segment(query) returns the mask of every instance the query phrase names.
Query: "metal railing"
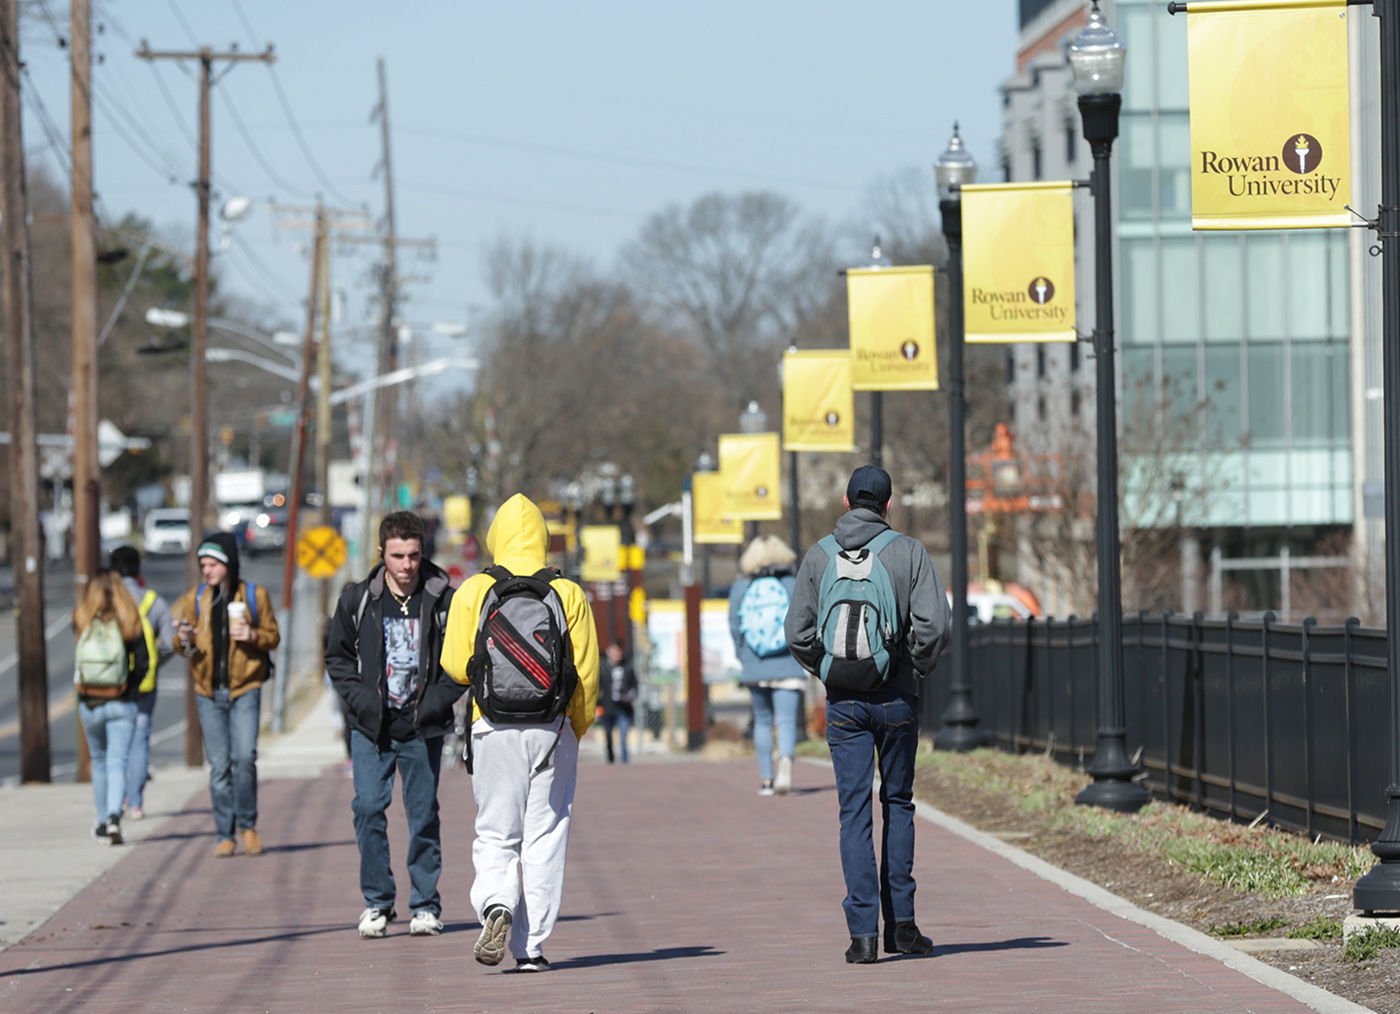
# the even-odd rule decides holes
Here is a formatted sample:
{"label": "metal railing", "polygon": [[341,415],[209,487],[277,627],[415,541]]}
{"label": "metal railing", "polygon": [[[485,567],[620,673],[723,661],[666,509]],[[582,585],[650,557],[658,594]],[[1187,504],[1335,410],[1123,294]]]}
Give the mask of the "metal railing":
{"label": "metal railing", "polygon": [[[1264,819],[1282,827],[1357,843],[1371,840],[1384,824],[1389,749],[1386,631],[1362,628],[1355,619],[1341,626],[1279,625],[1271,612],[1256,620],[1144,613],[1122,618],[1128,750],[1135,752],[1154,795],[1241,820]],[[970,633],[970,664],[977,711],[993,745],[1012,752],[1043,752],[1080,767],[1094,754],[1096,726],[1096,620],[1069,618],[975,624]],[[936,729],[948,695],[949,676],[940,666],[923,694],[923,728]]]}

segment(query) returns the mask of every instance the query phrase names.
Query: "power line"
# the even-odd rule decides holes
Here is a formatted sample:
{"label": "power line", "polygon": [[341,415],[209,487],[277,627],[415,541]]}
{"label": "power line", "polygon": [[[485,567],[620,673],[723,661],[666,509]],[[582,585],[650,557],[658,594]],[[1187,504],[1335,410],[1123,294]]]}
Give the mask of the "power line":
{"label": "power line", "polygon": [[196,48],[200,48],[200,43],[198,38],[193,31],[190,24],[177,4],[174,0],[167,0],[168,5],[176,19],[192,45]]}
{"label": "power line", "polygon": [[220,93],[227,110],[250,152],[272,182],[282,190],[295,196],[313,198],[317,196],[314,192],[307,191],[286,182],[271,165],[255,141],[238,111],[228,90],[223,88]]}
{"label": "power line", "polygon": [[[303,134],[281,82],[275,66],[268,63],[267,69],[276,94],[293,134],[304,157],[316,178],[327,194],[338,203],[348,206],[353,206],[359,203],[346,196],[331,182],[317,161]],[[252,44],[257,45],[257,36],[240,0],[232,0],[232,4],[239,19]]]}
{"label": "power line", "polygon": [[284,287],[286,282],[267,268],[260,257],[249,247],[245,239],[235,231],[232,235],[233,245],[248,258],[248,262],[262,276],[260,280],[255,280],[244,268],[243,262],[235,259],[234,263],[257,291],[269,288],[279,290],[284,302],[289,302],[299,306],[303,299]]}

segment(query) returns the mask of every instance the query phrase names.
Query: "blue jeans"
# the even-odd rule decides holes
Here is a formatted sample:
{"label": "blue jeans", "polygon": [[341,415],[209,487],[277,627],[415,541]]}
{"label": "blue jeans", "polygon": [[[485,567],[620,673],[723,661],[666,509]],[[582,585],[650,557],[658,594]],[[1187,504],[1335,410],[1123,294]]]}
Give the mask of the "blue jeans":
{"label": "blue jeans", "polygon": [[256,760],[260,713],[260,688],[253,689],[232,700],[226,688],[215,689],[213,697],[196,696],[206,758],[210,766],[210,793],[216,832],[221,840],[233,840],[236,830],[255,829],[257,820],[257,781]]}
{"label": "blue jeans", "polygon": [[126,792],[125,797],[128,808],[143,807],[144,787],[148,778],[148,772],[152,719],[157,697],[156,691],[138,695],[136,702],[137,710],[134,732],[126,772]]}
{"label": "blue jeans", "polygon": [[794,757],[796,748],[798,715],[802,700],[802,691],[756,686],[749,686],[754,716],[753,740],[759,763],[761,781],[770,782],[774,779],[773,760],[773,726],[776,713],[778,732],[778,754],[783,757]]}
{"label": "blue jeans", "polygon": [[613,764],[615,757],[613,739],[614,729],[619,733],[621,762],[625,764],[629,763],[629,751],[628,738],[633,719],[633,712],[629,709],[619,708],[605,712],[603,722],[608,762]]}
{"label": "blue jeans", "polygon": [[92,785],[97,822],[106,822],[109,818],[120,817],[125,789],[128,758],[136,724],[137,706],[133,701],[113,700],[93,706],[80,702],[79,710],[90,753]]}
{"label": "blue jeans", "polygon": [[355,834],[360,856],[360,884],[366,907],[387,910],[394,906],[396,891],[390,860],[386,813],[392,799],[395,769],[400,773],[404,806],[408,827],[408,870],[411,883],[410,906],[413,912],[426,910],[440,916],[441,904],[438,886],[442,866],[439,809],[437,796],[443,737],[417,738],[405,741],[390,740],[379,746],[358,730],[351,729],[351,756],[355,795],[352,804]]}
{"label": "blue jeans", "polygon": [[[833,762],[839,804],[841,865],[848,894],[842,904],[851,937],[876,936],[879,914],[890,931],[895,922],[913,921],[915,884],[912,873],[914,846],[913,774],[918,738],[918,711],[916,699],[887,689],[870,695],[827,700],[827,739]],[[877,757],[881,778],[882,835],[880,865],[877,875],[872,836],[872,781]]]}

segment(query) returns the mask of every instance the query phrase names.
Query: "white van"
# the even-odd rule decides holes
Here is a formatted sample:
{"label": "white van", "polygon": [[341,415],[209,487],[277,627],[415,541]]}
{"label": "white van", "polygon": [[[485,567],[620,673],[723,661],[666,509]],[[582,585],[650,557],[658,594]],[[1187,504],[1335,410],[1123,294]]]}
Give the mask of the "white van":
{"label": "white van", "polygon": [[189,552],[191,546],[190,511],[184,508],[154,508],[147,513],[144,523],[144,548],[147,553],[162,554],[181,554]]}

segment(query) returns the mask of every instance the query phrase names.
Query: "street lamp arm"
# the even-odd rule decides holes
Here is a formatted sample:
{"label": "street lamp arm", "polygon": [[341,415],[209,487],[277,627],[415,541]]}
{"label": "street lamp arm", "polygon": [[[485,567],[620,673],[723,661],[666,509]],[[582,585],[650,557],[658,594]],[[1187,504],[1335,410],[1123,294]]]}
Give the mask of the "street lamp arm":
{"label": "street lamp arm", "polygon": [[226,362],[235,361],[258,368],[295,383],[300,382],[301,376],[300,372],[282,364],[241,350],[215,347],[207,349],[206,358],[207,362]]}
{"label": "street lamp arm", "polygon": [[395,385],[423,377],[442,373],[451,368],[474,370],[479,367],[479,360],[474,357],[444,357],[411,367],[407,367],[359,382],[332,393],[329,398],[330,404],[337,405],[374,390]]}

